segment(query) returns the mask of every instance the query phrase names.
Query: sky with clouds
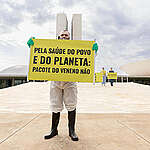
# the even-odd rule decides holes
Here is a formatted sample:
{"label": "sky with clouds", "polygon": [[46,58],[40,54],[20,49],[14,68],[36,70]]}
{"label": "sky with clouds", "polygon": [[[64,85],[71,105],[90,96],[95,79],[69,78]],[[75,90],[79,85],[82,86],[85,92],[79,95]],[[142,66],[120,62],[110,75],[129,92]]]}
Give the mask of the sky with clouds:
{"label": "sky with clouds", "polygon": [[150,43],[149,45],[150,37],[150,1],[148,0],[99,0],[95,1],[87,0],[42,0],[0,0],[1,7],[0,12],[0,70],[15,65],[27,65],[29,61],[29,49],[26,43],[31,36],[38,38],[49,39],[55,39],[56,31],[56,17],[57,13],[64,13],[67,15],[69,23],[71,22],[71,18],[72,14],[81,13],[82,15],[83,40],[93,40],[96,38],[99,46],[99,50],[98,54],[96,58],[96,71],[100,71],[103,66],[108,70],[111,66],[118,72],[120,66],[127,63],[132,62],[138,61],[146,59],[150,59]]}

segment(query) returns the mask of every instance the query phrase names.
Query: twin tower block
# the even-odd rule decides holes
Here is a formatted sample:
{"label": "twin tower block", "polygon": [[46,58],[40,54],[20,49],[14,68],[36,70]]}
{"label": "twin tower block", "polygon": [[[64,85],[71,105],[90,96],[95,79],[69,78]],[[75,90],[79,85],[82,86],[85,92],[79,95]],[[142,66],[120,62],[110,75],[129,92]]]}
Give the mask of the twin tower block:
{"label": "twin tower block", "polygon": [[[71,28],[71,40],[82,40],[82,18],[81,14],[74,14],[72,15]],[[68,30],[68,22],[66,14],[62,13],[58,13],[60,14],[57,14],[56,25],[56,38],[58,37],[60,32],[63,30]]]}

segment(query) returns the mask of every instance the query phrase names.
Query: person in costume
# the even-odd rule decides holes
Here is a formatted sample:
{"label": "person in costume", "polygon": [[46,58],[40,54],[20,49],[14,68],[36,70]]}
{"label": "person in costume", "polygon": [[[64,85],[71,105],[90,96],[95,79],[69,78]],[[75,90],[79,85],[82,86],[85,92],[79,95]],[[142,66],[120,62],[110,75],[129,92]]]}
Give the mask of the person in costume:
{"label": "person in costume", "polygon": [[[69,135],[73,141],[78,141],[79,139],[76,133],[75,132],[76,113],[77,99],[77,86],[76,82],[57,81],[51,81],[50,90],[50,109],[52,112],[52,121],[51,130],[49,134],[44,136],[44,139],[50,139],[57,135],[58,135],[58,126],[60,118],[60,112],[64,109],[64,105],[68,112],[68,121]],[[63,30],[58,37],[58,39],[65,40],[69,40],[70,38],[70,34],[67,30]],[[34,44],[34,43],[31,37],[27,43],[29,47]],[[98,46],[96,42],[96,47],[94,43],[92,49],[97,51],[98,50]]]}

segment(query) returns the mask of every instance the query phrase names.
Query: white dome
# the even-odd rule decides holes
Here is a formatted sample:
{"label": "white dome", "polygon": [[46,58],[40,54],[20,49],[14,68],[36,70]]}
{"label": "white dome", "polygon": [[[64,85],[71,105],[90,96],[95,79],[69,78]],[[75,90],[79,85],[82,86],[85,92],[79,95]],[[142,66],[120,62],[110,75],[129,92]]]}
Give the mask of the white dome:
{"label": "white dome", "polygon": [[27,76],[28,72],[28,66],[26,65],[17,65],[15,66],[9,67],[1,71],[0,72],[0,76],[6,77],[7,76]]}
{"label": "white dome", "polygon": [[127,73],[131,76],[131,75],[136,76],[150,76],[150,59],[146,59],[148,60],[139,61],[132,63],[126,64],[120,67],[120,69],[126,72]]}

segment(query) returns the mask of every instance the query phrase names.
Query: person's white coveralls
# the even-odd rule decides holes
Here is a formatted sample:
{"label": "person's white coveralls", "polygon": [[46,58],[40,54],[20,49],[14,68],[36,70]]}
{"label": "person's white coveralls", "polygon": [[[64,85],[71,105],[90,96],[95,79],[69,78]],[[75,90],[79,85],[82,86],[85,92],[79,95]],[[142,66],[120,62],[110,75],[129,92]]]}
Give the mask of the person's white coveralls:
{"label": "person's white coveralls", "polygon": [[[77,84],[74,82],[55,81],[54,81],[51,81],[50,92],[50,108],[52,112],[52,124],[51,131],[49,135],[44,136],[45,139],[49,139],[59,134],[58,133],[57,127],[59,122],[60,115],[60,113],[63,109],[65,104],[65,106],[68,111],[68,119],[69,135],[73,141],[78,141],[78,138],[75,132],[75,125],[76,113],[77,95]],[[69,40],[70,39],[70,35],[68,31],[66,30],[65,30],[60,33],[59,39]]]}
{"label": "person's white coveralls", "polygon": [[76,109],[77,99],[77,84],[74,82],[55,81],[51,81],[50,92],[50,109],[51,111],[56,113],[61,112],[64,108],[64,104],[65,106],[65,107],[68,111],[72,111]]}

